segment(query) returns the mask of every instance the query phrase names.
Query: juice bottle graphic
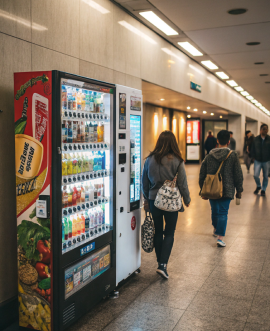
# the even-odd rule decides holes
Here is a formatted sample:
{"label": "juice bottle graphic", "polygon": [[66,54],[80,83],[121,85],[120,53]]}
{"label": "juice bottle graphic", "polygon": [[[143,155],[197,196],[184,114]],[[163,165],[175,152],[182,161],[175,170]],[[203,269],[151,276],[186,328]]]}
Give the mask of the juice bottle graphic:
{"label": "juice bottle graphic", "polygon": [[64,244],[65,240],[65,219],[62,219],[62,241]]}
{"label": "juice bottle graphic", "polygon": [[75,217],[71,217],[72,225],[72,237],[75,237],[77,234],[76,220]]}
{"label": "juice bottle graphic", "polygon": [[45,133],[47,127],[48,119],[48,112],[49,102],[48,98],[45,97],[37,93],[34,93],[32,99],[32,124],[33,136],[36,140],[41,141]]}
{"label": "juice bottle graphic", "polygon": [[81,220],[79,216],[79,214],[77,214],[77,223],[76,221],[77,225],[77,235],[80,235],[81,233]]}
{"label": "juice bottle graphic", "polygon": [[65,158],[65,154],[62,154],[62,176],[67,176],[67,166],[68,168],[67,163],[67,159]]}
{"label": "juice bottle graphic", "polygon": [[80,154],[78,154],[76,155],[77,161],[77,173],[81,173],[82,171],[82,156],[81,158]]}
{"label": "juice bottle graphic", "polygon": [[69,226],[67,218],[63,219],[65,220],[65,240],[68,240],[69,234]]}
{"label": "juice bottle graphic", "polygon": [[85,217],[83,213],[82,212],[80,216],[81,222],[81,232],[82,234],[85,233]]}
{"label": "juice bottle graphic", "polygon": [[80,201],[81,203],[85,202],[85,190],[83,186],[81,184],[81,196]]}
{"label": "juice bottle graphic", "polygon": [[76,206],[77,202],[77,189],[75,185],[74,185],[73,189],[72,198],[72,205],[75,206]]}
{"label": "juice bottle graphic", "polygon": [[78,164],[77,158],[75,153],[72,160],[72,174],[77,174],[78,172],[78,166],[77,162]]}
{"label": "juice bottle graphic", "polygon": [[70,154],[66,154],[66,157],[65,157],[67,160],[67,175],[72,175],[73,168],[72,161]]}
{"label": "juice bottle graphic", "polygon": [[86,105],[86,97],[85,92],[87,91],[83,90],[81,96],[81,110],[83,111],[87,110],[85,109]]}
{"label": "juice bottle graphic", "polygon": [[73,125],[72,121],[67,121],[67,143],[73,143]]}
{"label": "juice bottle graphic", "polygon": [[104,124],[99,124],[97,128],[97,141],[99,142],[103,142],[104,140]]}
{"label": "juice bottle graphic", "polygon": [[69,238],[72,238],[73,225],[72,221],[70,217],[68,217],[69,231]]}
{"label": "juice bottle graphic", "polygon": [[77,188],[77,193],[76,191],[77,194],[76,199],[76,203],[79,204],[80,204],[81,200],[80,202],[81,198],[81,188],[79,185]]}
{"label": "juice bottle graphic", "polygon": [[73,106],[73,110],[77,110],[77,95],[75,87],[72,92],[72,98]]}
{"label": "juice bottle graphic", "polygon": [[72,200],[73,195],[73,191],[71,187],[72,186],[69,186],[68,193],[68,207],[71,207],[73,205]]}

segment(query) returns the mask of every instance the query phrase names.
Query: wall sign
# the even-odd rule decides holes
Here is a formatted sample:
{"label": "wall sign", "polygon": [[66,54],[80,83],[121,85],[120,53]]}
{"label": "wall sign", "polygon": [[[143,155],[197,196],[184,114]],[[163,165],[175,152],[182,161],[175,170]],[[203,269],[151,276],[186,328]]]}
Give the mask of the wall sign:
{"label": "wall sign", "polygon": [[119,93],[119,129],[126,129],[126,94],[124,93]]}
{"label": "wall sign", "polygon": [[193,82],[190,82],[190,87],[191,89],[196,91],[200,93],[201,93],[202,87],[199,85]]}
{"label": "wall sign", "polygon": [[134,111],[141,111],[141,97],[133,96],[131,96],[130,103],[130,109]]}

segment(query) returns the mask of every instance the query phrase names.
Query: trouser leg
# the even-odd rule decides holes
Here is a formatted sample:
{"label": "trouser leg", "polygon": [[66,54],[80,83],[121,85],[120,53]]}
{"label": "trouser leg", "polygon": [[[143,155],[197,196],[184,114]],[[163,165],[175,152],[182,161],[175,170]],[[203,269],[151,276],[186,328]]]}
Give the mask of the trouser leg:
{"label": "trouser leg", "polygon": [[154,243],[155,251],[157,259],[157,262],[160,263],[160,260],[163,242],[163,211],[162,211],[154,206],[154,200],[150,200],[150,209],[153,219],[155,228]]}
{"label": "trouser leg", "polygon": [[164,237],[162,247],[160,262],[161,263],[167,264],[170,256],[174,241],[174,236],[176,225],[177,224],[178,212],[164,212],[165,222],[165,226]]}
{"label": "trouser leg", "polygon": [[269,162],[264,162],[262,163],[263,175],[263,181],[262,190],[264,190],[265,191],[268,185],[268,178],[269,168],[268,170],[269,166]]}
{"label": "trouser leg", "polygon": [[262,167],[262,163],[256,160],[254,162],[254,179],[256,183],[257,187],[261,188],[260,176],[260,172]]}

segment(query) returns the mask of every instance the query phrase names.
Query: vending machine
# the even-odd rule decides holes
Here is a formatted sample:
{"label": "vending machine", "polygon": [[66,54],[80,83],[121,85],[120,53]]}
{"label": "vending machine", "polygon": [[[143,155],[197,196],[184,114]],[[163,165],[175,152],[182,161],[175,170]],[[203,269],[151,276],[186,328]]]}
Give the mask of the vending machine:
{"label": "vending machine", "polygon": [[186,141],[186,161],[189,162],[196,162],[196,163],[200,161],[200,120],[199,118],[196,118],[192,119],[187,119]]}
{"label": "vending machine", "polygon": [[[116,287],[116,197],[121,189],[123,198],[130,194],[130,202],[127,206],[123,204],[125,212],[136,213],[140,204],[138,182],[140,174],[137,166],[138,140],[137,130],[141,130],[138,125],[141,120],[141,110],[127,111],[125,122],[127,126],[125,147],[120,153],[118,144],[116,153],[116,126],[125,123],[116,116],[116,86],[58,71],[44,71],[38,72],[14,73],[15,149],[17,215],[19,326],[27,328],[46,331],[60,331],[66,328],[79,318]],[[121,187],[116,194],[116,174],[122,164],[130,177],[130,193]],[[137,232],[139,225],[128,219],[129,227],[134,227]],[[134,156],[132,169],[128,169],[128,160]],[[122,160],[126,152],[126,161]]]}
{"label": "vending machine", "polygon": [[142,158],[142,128],[143,112],[142,91],[119,85],[116,85],[116,132],[117,136],[116,145],[116,237],[116,285],[140,268],[141,262],[141,205],[142,201],[141,184],[141,174],[143,161]]}

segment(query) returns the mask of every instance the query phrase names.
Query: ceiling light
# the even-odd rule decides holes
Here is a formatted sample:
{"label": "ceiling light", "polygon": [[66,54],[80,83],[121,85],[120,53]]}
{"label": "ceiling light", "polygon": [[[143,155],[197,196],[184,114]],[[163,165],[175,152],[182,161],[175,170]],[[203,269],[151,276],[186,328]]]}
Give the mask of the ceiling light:
{"label": "ceiling light", "polygon": [[255,99],[251,100],[251,102],[255,104],[256,103],[257,103],[259,102]]}
{"label": "ceiling light", "polygon": [[212,70],[217,69],[219,68],[211,61],[209,60],[206,61],[201,61],[202,64]]}
{"label": "ceiling light", "polygon": [[235,90],[239,92],[244,91],[244,89],[242,87],[238,86],[234,88],[236,89]]}
{"label": "ceiling light", "polygon": [[223,116],[220,116],[220,118],[223,118]]}
{"label": "ceiling light", "polygon": [[259,42],[249,42],[247,43],[246,44],[246,45],[251,46],[259,45],[261,43]]}
{"label": "ceiling light", "polygon": [[212,116],[215,114],[213,113],[209,114]]}
{"label": "ceiling light", "polygon": [[164,33],[169,36],[174,35],[178,35],[178,32],[173,29],[166,23],[161,19],[153,12],[152,11],[148,11],[146,12],[140,12],[141,17],[142,16],[151,23]]}
{"label": "ceiling light", "polygon": [[203,110],[203,114],[206,114],[208,112],[204,111]]}
{"label": "ceiling light", "polygon": [[240,8],[238,9],[233,9],[228,11],[229,14],[234,15],[238,15],[243,14],[247,12],[247,9]]}
{"label": "ceiling light", "polygon": [[260,74],[260,76],[268,76],[268,74]]}
{"label": "ceiling light", "polygon": [[255,106],[260,107],[263,105],[260,103],[256,103]]}
{"label": "ceiling light", "polygon": [[261,65],[265,63],[263,62],[256,62],[253,64],[257,65]]}
{"label": "ceiling light", "polygon": [[227,79],[230,77],[228,75],[223,72],[216,72],[216,75],[220,77],[222,79]]}
{"label": "ceiling light", "polygon": [[248,96],[250,94],[246,91],[242,92],[239,92],[244,96]]}
{"label": "ceiling light", "polygon": [[250,95],[245,97],[249,100],[251,100],[255,98],[253,97]]}
{"label": "ceiling light", "polygon": [[190,109],[189,105],[187,108],[188,109]]}
{"label": "ceiling light", "polygon": [[190,116],[192,115],[187,115],[188,118],[192,117]]}
{"label": "ceiling light", "polygon": [[264,111],[265,110],[267,109],[263,106],[259,107],[259,108]]}
{"label": "ceiling light", "polygon": [[140,36],[144,39],[153,44],[157,44],[157,42],[155,41],[147,35],[127,22],[125,21],[119,21],[118,23],[130,31]]}
{"label": "ceiling light", "polygon": [[110,11],[106,9],[94,1],[92,0],[83,0],[83,2],[84,2],[101,13],[104,14],[110,13]]}
{"label": "ceiling light", "polygon": [[161,98],[163,99],[160,99],[160,101],[164,101],[166,99]]}
{"label": "ceiling light", "polygon": [[232,87],[238,86],[238,84],[233,80],[230,80],[226,81],[227,83],[228,84]]}
{"label": "ceiling light", "polygon": [[192,45],[188,42],[178,42],[179,45],[192,55],[195,56],[201,56],[204,54],[199,51]]}
{"label": "ceiling light", "polygon": [[197,110],[199,109],[194,109],[195,112],[199,111]]}

